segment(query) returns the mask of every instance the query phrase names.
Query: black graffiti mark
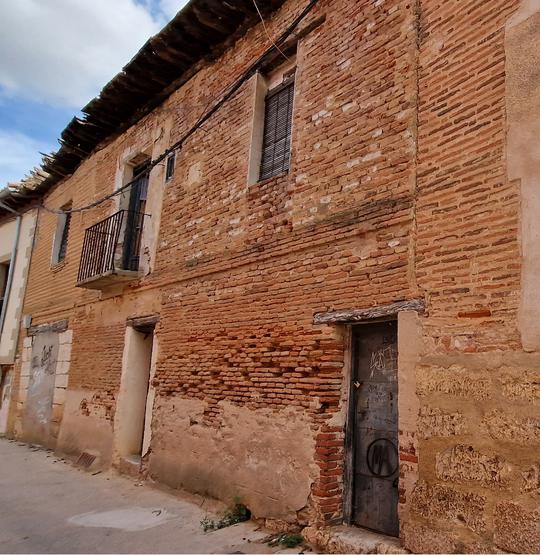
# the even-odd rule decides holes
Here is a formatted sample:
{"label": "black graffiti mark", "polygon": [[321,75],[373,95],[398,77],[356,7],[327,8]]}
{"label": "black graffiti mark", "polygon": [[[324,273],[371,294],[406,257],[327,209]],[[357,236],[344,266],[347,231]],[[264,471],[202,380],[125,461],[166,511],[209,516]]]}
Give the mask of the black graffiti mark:
{"label": "black graffiti mark", "polygon": [[52,344],[49,346],[44,346],[42,350],[41,363],[42,366],[49,362],[53,348]]}
{"label": "black graffiti mark", "polygon": [[[399,460],[397,447],[395,445],[390,439],[383,438],[373,440],[368,447],[366,454],[366,461],[368,468],[372,474],[378,477],[383,478],[389,477],[396,473],[398,469]],[[392,453],[394,456],[394,461],[392,465]]]}
{"label": "black graffiti mark", "polygon": [[44,370],[44,372],[51,375],[55,373],[55,361],[52,360],[53,344],[48,346],[44,346],[42,350],[41,361],[41,366]]}

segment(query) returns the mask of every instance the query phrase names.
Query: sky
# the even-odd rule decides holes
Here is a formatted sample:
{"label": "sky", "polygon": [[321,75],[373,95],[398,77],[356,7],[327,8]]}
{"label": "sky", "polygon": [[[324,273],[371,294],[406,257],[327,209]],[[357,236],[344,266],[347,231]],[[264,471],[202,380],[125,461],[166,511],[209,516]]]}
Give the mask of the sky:
{"label": "sky", "polygon": [[0,190],[9,182],[20,180],[42,160],[39,152],[49,153],[59,148],[57,138],[75,114],[80,116],[80,109],[99,93],[100,89],[132,58],[149,37],[157,33],[189,0],[0,0],[0,113]]}

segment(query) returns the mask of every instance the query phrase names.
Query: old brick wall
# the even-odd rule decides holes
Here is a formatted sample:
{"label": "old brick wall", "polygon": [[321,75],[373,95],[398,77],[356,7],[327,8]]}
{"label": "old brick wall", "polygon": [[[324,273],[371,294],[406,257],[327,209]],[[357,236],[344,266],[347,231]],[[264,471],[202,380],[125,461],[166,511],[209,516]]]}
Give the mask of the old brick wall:
{"label": "old brick wall", "polygon": [[[292,164],[291,174],[247,188],[246,179],[254,89],[252,79],[185,146],[178,156],[176,174],[166,189],[155,271],[134,288],[132,294],[115,297],[73,288],[84,229],[113,211],[114,202],[73,218],[66,261],[52,270],[49,263],[57,217],[42,211],[25,310],[39,324],[68,317],[74,334],[67,407],[76,426],[72,429],[64,422],[63,448],[80,449],[78,429],[88,430],[89,418],[102,429],[95,444],[111,444],[110,424],[119,382],[125,318],[149,311],[159,298],[163,305],[159,327],[160,353],[155,379],[160,394],[155,419],[159,423],[162,398],[199,399],[204,403],[203,424],[218,427],[231,404],[257,415],[257,411],[296,411],[297,418],[311,422],[311,427],[304,426],[304,498],[275,511],[290,516],[308,504],[326,518],[340,517],[342,464],[341,369],[344,359],[343,330],[313,328],[312,313],[334,308],[371,305],[413,295],[411,230],[414,181],[414,48],[413,7],[396,2],[334,3],[330,11],[323,1],[311,18],[326,14],[326,23],[299,42]],[[171,143],[195,121],[205,105],[269,45],[263,29],[257,25],[215,64],[202,70],[158,110],[85,162],[73,177],[58,186],[46,199],[47,206],[58,208],[70,200],[78,207],[111,191],[123,152],[140,150],[169,121]],[[269,22],[269,32],[277,33],[302,7],[292,1]],[[272,493],[261,495],[261,515]],[[282,452],[294,440],[291,435],[283,437]],[[340,39],[345,28],[351,38],[347,44]],[[137,303],[140,294],[152,300]]]}
{"label": "old brick wall", "polygon": [[[157,293],[130,296],[129,291],[114,290],[103,293],[75,287],[81,254],[85,229],[119,209],[118,197],[91,210],[72,214],[66,258],[60,264],[51,264],[54,238],[57,226],[57,215],[40,209],[23,313],[32,316],[32,325],[50,324],[67,319],[74,338],[69,377],[69,387],[64,405],[55,409],[55,418],[65,424],[55,437],[61,450],[77,453],[86,448],[102,452],[104,462],[110,462],[112,455],[112,428],[117,390],[119,385],[125,325],[127,317],[155,312]],[[122,159],[138,152],[164,148],[162,142],[168,140],[167,113],[159,109],[123,135],[85,161],[72,177],[58,184],[44,199],[44,205],[56,211],[69,202],[76,208],[92,202],[108,194],[118,186],[117,179]],[[12,432],[23,434],[21,421],[24,414],[24,404],[21,397],[13,415]],[[163,184],[163,168],[159,167],[154,170],[151,183]],[[68,422],[74,422],[73,426],[67,425],[63,415],[66,409],[69,414]],[[153,218],[159,222],[159,213]],[[154,195],[159,202],[160,195]]]}
{"label": "old brick wall", "polygon": [[[73,335],[68,389],[58,447],[74,454],[94,449],[108,465],[113,458],[114,416],[120,381],[126,319],[159,312],[152,439],[145,469],[155,479],[230,500],[238,494],[257,516],[305,522],[341,521],[343,508],[344,425],[347,404],[349,351],[346,326],[313,325],[315,312],[375,306],[412,298],[426,299],[426,314],[400,316],[400,510],[402,541],[412,551],[537,550],[538,469],[533,446],[538,443],[537,355],[523,353],[517,319],[521,284],[519,183],[507,178],[505,154],[505,27],[519,1],[321,0],[306,23],[325,14],[326,20],[298,43],[291,172],[248,187],[247,180],[256,78],[250,80],[178,151],[174,178],[165,184],[161,166],[152,171],[151,190],[164,194],[159,236],[150,274],[125,289],[100,293],[74,288],[84,229],[115,211],[115,200],[73,218],[66,261],[60,267],[49,268],[56,217],[41,211],[25,307],[37,325],[68,318]],[[265,32],[258,24],[144,119],[95,154],[45,198],[45,205],[57,208],[69,200],[77,207],[113,191],[125,156],[174,144],[233,79],[269,46]],[[275,37],[304,5],[291,0],[267,22],[268,32]]]}
{"label": "old brick wall", "polygon": [[[229,498],[237,489],[256,516],[304,518],[305,507],[325,520],[341,518],[343,458],[342,369],[344,362],[344,330],[313,326],[313,313],[333,309],[380,304],[415,295],[410,242],[414,183],[415,129],[413,68],[415,47],[412,7],[395,1],[383,4],[334,2],[331,10],[323,3],[313,16],[327,14],[325,23],[298,44],[291,173],[246,187],[251,121],[248,115],[254,103],[255,79],[245,84],[236,96],[184,147],[178,160],[177,172],[165,195],[157,269],[163,292],[159,331],[160,353],[155,379],[159,395],[155,416],[153,451],[149,459],[149,473],[170,483]],[[243,422],[258,422],[264,414],[267,428],[282,429],[284,416],[310,420],[312,429],[286,437],[275,436],[269,448],[285,461],[292,442],[308,443],[309,451],[296,455],[297,475],[302,478],[303,498],[286,498],[278,484],[289,479],[287,469],[275,464],[273,483],[258,478],[269,454],[254,448],[237,472],[226,454],[236,442],[254,442],[261,429],[244,423],[243,434],[228,415],[235,405]],[[222,461],[214,465],[215,452],[211,441],[201,441],[205,425],[226,436],[220,442]],[[202,71],[185,92],[192,98],[197,89],[211,90],[215,76]],[[225,56],[220,68],[230,68],[251,50],[242,41]],[[174,467],[171,462],[192,452],[210,463],[198,465],[195,460]],[[183,130],[185,114],[180,110],[171,137]],[[186,425],[186,406],[198,414]],[[310,448],[305,432],[315,440]]]}

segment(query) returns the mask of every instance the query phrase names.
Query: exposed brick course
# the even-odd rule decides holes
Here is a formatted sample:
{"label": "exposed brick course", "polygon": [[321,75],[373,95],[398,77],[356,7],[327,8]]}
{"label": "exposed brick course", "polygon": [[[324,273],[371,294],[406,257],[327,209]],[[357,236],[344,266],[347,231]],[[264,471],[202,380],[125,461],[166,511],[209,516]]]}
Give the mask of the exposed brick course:
{"label": "exposed brick course", "polygon": [[[72,218],[66,260],[50,268],[56,216],[41,211],[24,310],[38,324],[68,319],[73,335],[68,390],[82,398],[76,417],[105,427],[98,445],[110,445],[121,378],[126,320],[158,313],[156,367],[151,382],[156,391],[151,448],[143,464],[150,475],[174,485],[225,496],[237,491],[267,516],[319,524],[342,521],[344,505],[345,436],[350,358],[346,326],[313,325],[314,313],[385,305],[405,299],[424,299],[427,309],[420,317],[419,357],[409,375],[398,378],[408,386],[413,423],[400,424],[400,520],[403,545],[417,551],[487,550],[496,545],[507,550],[533,549],[538,518],[530,503],[538,492],[538,469],[530,445],[538,443],[538,356],[523,352],[517,320],[521,283],[519,182],[507,179],[505,152],[505,24],[519,6],[518,0],[357,0],[320,0],[309,21],[325,15],[327,19],[298,43],[290,173],[247,186],[255,87],[252,78],[177,151],[174,177],[166,183],[160,165],[152,171],[149,190],[163,193],[159,230],[148,274],[121,290],[98,292],[75,288],[84,229],[117,210],[116,199]],[[112,192],[124,153],[148,152],[157,136],[166,147],[178,140],[217,95],[269,46],[264,30],[258,24],[143,119],[90,157],[43,199],[47,207],[80,206]],[[253,477],[292,441],[298,458],[289,465],[306,495],[281,503],[286,486],[269,491]],[[221,462],[245,469],[246,480],[221,483],[217,437],[227,457],[242,456],[243,460]],[[266,24],[273,37],[302,9],[304,2],[290,0]],[[204,467],[199,484],[181,467],[185,449]],[[277,446],[251,447],[254,436],[273,428],[281,434]],[[519,539],[508,524],[518,514],[525,539]],[[306,422],[301,436],[289,422]],[[242,421],[247,430],[233,428]]]}

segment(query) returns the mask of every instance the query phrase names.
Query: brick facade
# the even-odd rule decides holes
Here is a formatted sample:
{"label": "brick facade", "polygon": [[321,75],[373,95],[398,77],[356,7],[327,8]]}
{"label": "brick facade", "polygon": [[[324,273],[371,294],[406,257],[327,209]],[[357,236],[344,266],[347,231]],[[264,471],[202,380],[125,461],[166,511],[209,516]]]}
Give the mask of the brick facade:
{"label": "brick facade", "polygon": [[[24,310],[36,325],[68,319],[73,334],[68,388],[63,418],[54,438],[59,448],[75,454],[92,449],[114,464],[115,405],[121,388],[124,335],[128,318],[158,314],[151,443],[143,462],[144,471],[157,480],[229,500],[239,494],[255,516],[318,525],[343,520],[345,437],[350,360],[349,325],[313,324],[315,313],[386,305],[405,299],[423,299],[427,310],[398,316],[400,407],[400,533],[403,546],[418,552],[486,550],[534,551],[540,549],[538,502],[538,375],[540,364],[535,348],[523,351],[518,316],[521,296],[521,205],[519,179],[507,179],[505,27],[520,5],[518,1],[360,0],[320,0],[304,25],[326,16],[323,22],[298,42],[290,173],[248,186],[247,177],[257,78],[251,78],[177,151],[174,177],[165,183],[163,165],[152,170],[150,182],[159,232],[148,254],[148,273],[134,284],[98,293],[75,287],[84,229],[115,211],[117,200],[72,217],[67,257],[58,267],[49,267],[57,217],[44,211],[40,215]],[[150,114],[85,160],[75,174],[55,187],[43,201],[53,209],[71,201],[76,208],[112,192],[125,153],[159,152],[176,142],[199,117],[207,105],[269,46],[263,28],[252,27],[214,63],[208,63]],[[290,0],[267,21],[268,32],[275,37],[304,7],[302,2]],[[21,402],[17,430],[24,437]]]}

